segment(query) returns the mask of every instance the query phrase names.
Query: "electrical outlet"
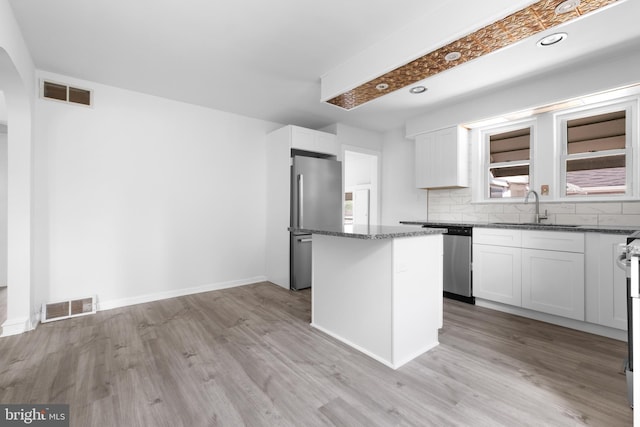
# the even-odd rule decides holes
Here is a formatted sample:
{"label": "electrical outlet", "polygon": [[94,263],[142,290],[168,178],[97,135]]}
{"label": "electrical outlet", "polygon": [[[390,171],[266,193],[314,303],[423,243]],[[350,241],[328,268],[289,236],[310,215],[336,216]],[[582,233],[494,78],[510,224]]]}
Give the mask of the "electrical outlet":
{"label": "electrical outlet", "polygon": [[549,185],[541,185],[541,195],[549,195]]}

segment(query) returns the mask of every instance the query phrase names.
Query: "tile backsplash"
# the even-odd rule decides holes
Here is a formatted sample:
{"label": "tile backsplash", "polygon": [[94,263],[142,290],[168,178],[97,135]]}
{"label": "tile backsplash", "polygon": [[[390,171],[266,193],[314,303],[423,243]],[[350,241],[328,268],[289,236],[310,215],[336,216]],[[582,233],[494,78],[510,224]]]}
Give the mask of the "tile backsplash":
{"label": "tile backsplash", "polygon": [[[427,208],[429,221],[467,221],[490,222],[534,222],[535,203],[524,204],[523,199],[513,203],[478,204],[471,204],[472,197],[470,188],[428,190],[428,204]],[[549,219],[543,222],[557,224],[600,225],[611,225],[640,226],[640,202],[594,202],[592,203],[540,203],[540,212],[547,210]]]}

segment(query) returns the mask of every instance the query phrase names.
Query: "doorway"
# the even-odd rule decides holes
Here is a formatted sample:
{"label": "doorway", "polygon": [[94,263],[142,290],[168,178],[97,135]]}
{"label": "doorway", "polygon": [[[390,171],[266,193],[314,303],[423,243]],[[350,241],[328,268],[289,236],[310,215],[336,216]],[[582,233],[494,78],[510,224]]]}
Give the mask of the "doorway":
{"label": "doorway", "polygon": [[344,225],[346,229],[352,229],[354,225],[361,225],[368,226],[378,224],[379,212],[378,194],[379,182],[379,153],[373,152],[355,147],[345,149],[343,154],[344,164]]}

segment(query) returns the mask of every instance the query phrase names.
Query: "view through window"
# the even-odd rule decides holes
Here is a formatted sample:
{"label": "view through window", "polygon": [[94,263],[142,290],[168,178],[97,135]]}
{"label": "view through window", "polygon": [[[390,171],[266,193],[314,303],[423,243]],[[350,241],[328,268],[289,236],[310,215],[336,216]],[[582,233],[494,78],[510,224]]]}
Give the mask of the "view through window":
{"label": "view through window", "polygon": [[566,156],[565,160],[566,182],[566,196],[587,195],[602,195],[625,194],[627,189],[626,152],[626,110],[589,116],[566,121]]}
{"label": "view through window", "polygon": [[490,135],[488,143],[489,149],[489,198],[501,198],[524,197],[528,191],[530,180],[530,161],[531,127],[524,128]]}

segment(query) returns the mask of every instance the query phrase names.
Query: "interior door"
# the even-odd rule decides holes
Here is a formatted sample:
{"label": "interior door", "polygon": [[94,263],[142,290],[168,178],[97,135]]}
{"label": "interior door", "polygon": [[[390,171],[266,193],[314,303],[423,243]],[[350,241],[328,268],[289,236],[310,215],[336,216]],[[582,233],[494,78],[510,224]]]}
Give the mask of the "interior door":
{"label": "interior door", "polygon": [[370,225],[370,215],[369,217],[370,208],[369,189],[361,189],[353,192],[353,223],[355,224]]}

